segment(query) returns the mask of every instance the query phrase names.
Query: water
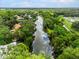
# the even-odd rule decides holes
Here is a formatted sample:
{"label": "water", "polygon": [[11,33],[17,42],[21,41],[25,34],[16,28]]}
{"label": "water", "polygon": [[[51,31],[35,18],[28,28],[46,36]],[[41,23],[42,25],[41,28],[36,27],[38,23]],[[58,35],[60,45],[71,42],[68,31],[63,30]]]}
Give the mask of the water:
{"label": "water", "polygon": [[[37,19],[35,23],[36,25],[36,32],[34,33],[35,39],[33,42],[32,47],[33,45],[33,53],[40,54],[38,53],[43,53],[47,56],[53,57],[52,56],[52,51],[53,53],[51,46],[49,45],[50,41],[48,37],[47,32],[46,34],[43,30],[43,18],[41,16],[37,16],[38,21]],[[52,57],[51,59],[53,59]]]}

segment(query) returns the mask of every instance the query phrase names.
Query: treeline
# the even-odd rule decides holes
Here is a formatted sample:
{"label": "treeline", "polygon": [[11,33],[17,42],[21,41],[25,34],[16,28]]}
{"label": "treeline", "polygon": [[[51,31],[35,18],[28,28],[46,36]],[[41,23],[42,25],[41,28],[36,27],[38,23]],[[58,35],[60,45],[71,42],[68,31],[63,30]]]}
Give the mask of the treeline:
{"label": "treeline", "polygon": [[64,15],[66,17],[79,17],[79,8],[58,8],[56,9],[52,9],[59,15]]}
{"label": "treeline", "polygon": [[78,17],[79,15],[79,8],[0,8],[0,9],[4,9],[8,10],[6,9],[10,10],[8,9],[12,10],[16,10],[14,9],[19,10],[47,10],[48,9],[53,11],[59,15],[64,15],[66,17]]}

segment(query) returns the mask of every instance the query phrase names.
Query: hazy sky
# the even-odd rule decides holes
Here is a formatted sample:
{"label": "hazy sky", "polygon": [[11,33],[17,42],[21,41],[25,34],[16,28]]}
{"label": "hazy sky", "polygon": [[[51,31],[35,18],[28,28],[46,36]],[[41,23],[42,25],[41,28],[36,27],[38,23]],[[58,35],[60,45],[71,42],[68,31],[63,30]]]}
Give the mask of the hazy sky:
{"label": "hazy sky", "polygon": [[50,7],[54,8],[57,7],[55,8],[66,7],[70,7],[74,8],[72,7],[77,8],[79,7],[79,0],[0,0],[0,7],[20,7],[25,8],[23,7],[27,8],[30,7],[28,8],[33,7],[39,7],[37,8],[43,7],[41,8],[45,7],[49,7],[50,9]]}

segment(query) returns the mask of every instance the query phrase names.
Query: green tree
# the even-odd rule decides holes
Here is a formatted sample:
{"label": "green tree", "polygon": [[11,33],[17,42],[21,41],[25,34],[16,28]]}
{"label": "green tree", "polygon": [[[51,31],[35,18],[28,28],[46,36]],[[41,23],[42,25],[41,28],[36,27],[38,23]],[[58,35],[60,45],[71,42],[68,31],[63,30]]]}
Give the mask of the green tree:
{"label": "green tree", "polygon": [[72,24],[72,28],[77,31],[79,31],[79,21],[74,22]]}
{"label": "green tree", "polygon": [[29,51],[29,48],[24,44],[23,43],[19,43],[18,45],[10,48],[9,46],[9,53],[7,53],[7,56],[6,54],[5,59],[45,59],[44,55],[42,54],[37,55],[33,54],[32,55]]}
{"label": "green tree", "polygon": [[8,27],[3,25],[0,25],[0,44],[6,44],[12,42],[12,37],[10,31]]}
{"label": "green tree", "polygon": [[75,48],[69,47],[65,49],[61,55],[59,55],[57,59],[79,59],[79,48]]}

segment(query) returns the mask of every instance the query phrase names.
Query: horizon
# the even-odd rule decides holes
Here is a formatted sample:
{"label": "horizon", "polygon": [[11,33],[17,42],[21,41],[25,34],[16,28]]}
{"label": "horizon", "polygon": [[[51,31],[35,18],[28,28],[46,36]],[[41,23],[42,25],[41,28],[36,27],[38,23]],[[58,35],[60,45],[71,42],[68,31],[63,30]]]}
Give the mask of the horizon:
{"label": "horizon", "polygon": [[1,0],[0,3],[0,8],[79,8],[79,0],[38,0],[40,1],[34,0],[8,0],[10,1],[6,0]]}

